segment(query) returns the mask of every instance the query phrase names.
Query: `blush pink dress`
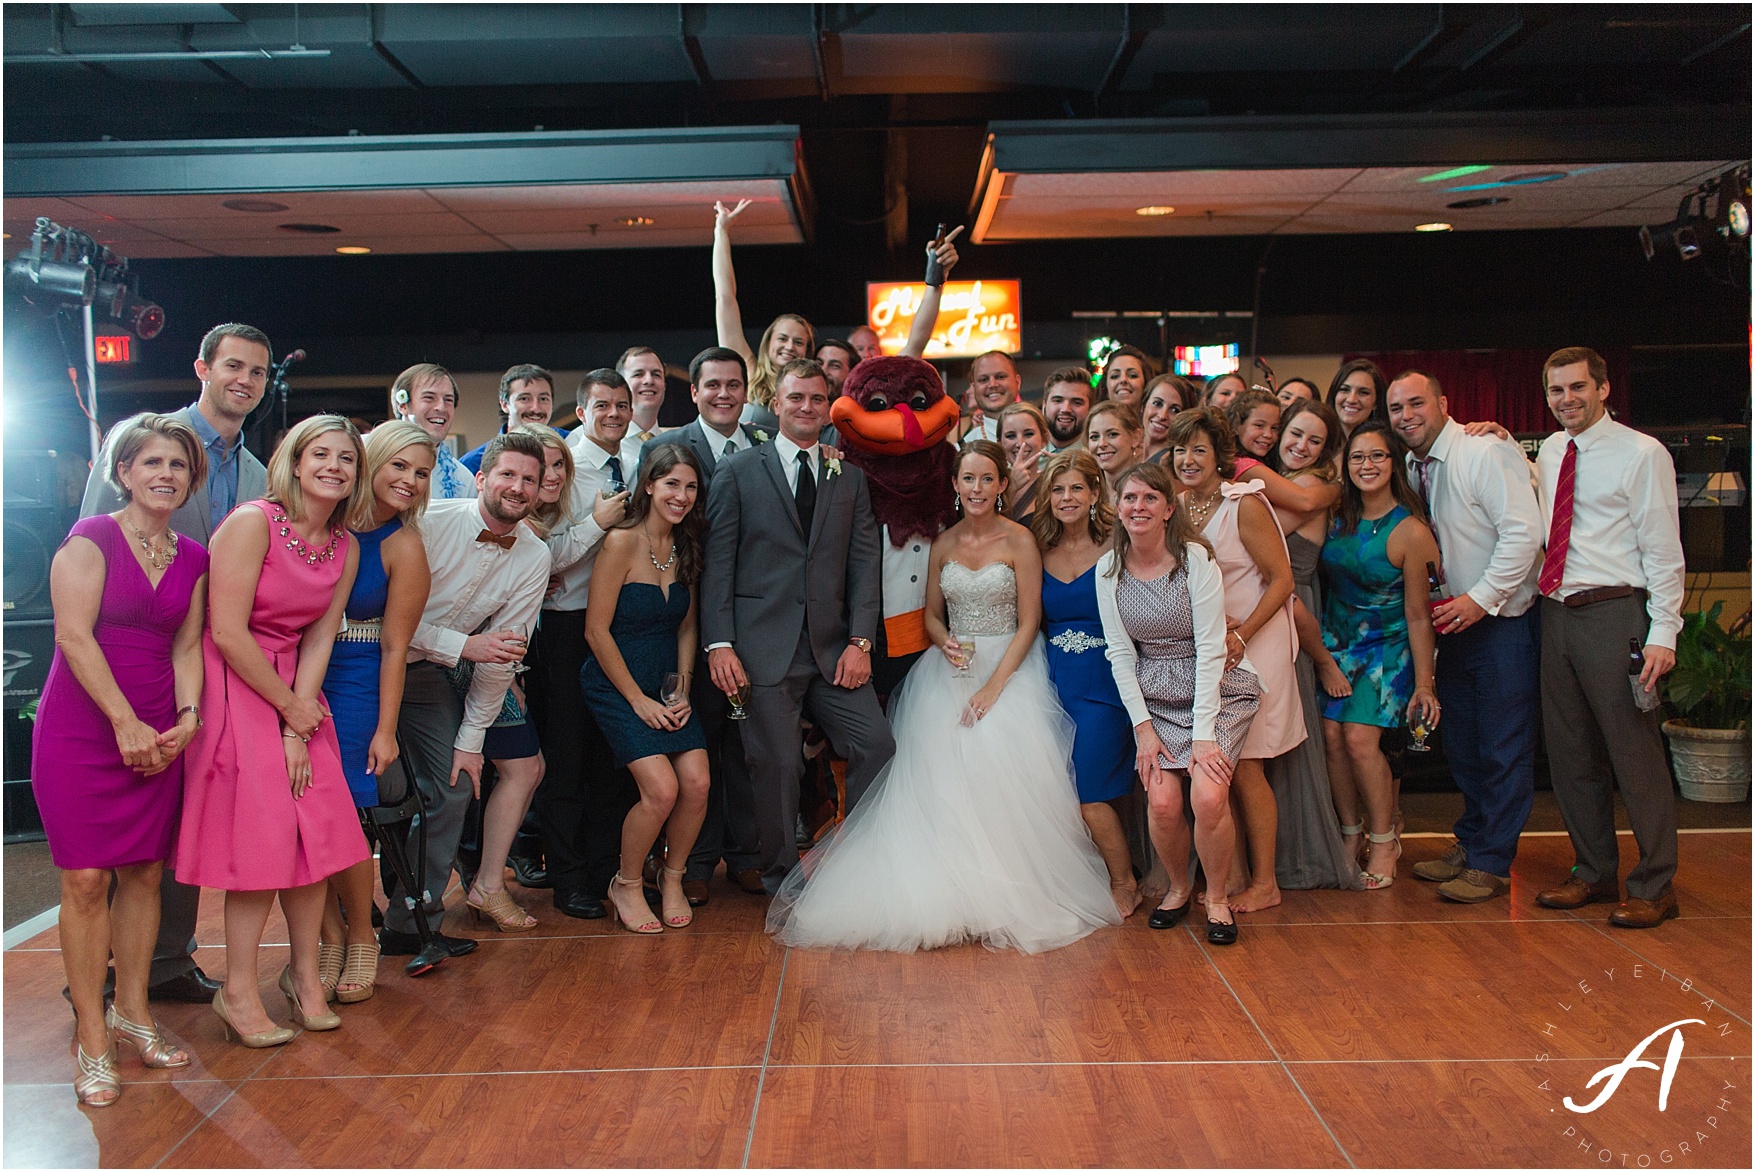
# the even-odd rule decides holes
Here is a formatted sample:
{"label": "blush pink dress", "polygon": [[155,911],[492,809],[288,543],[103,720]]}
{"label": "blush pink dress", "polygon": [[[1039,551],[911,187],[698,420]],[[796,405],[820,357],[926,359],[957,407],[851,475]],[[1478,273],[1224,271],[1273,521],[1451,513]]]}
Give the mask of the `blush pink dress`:
{"label": "blush pink dress", "polygon": [[[325,720],[308,743],[313,780],[296,802],[291,792],[278,711],[231,669],[208,632],[204,637],[204,727],[189,748],[175,872],[183,883],[226,890],[273,890],[295,888],[322,880],[368,857],[368,849],[345,778],[332,720]],[[297,536],[278,520],[279,504],[256,500],[240,507],[261,509],[268,520],[270,539],[250,615],[249,630],[283,682],[293,685],[303,631],[328,611],[343,573],[350,538],[343,529],[332,545],[302,556],[289,544]]]}
{"label": "blush pink dress", "polygon": [[[1289,751],[1307,738],[1296,674],[1297,640],[1290,600],[1264,624],[1246,644],[1247,663],[1255,668],[1261,687],[1260,705],[1243,744],[1240,758],[1269,759]],[[1239,535],[1238,514],[1242,498],[1255,495],[1266,506],[1262,483],[1250,481],[1221,483],[1221,500],[1202,533],[1211,545],[1223,576],[1227,616],[1242,621],[1253,612],[1266,590],[1266,582]]]}

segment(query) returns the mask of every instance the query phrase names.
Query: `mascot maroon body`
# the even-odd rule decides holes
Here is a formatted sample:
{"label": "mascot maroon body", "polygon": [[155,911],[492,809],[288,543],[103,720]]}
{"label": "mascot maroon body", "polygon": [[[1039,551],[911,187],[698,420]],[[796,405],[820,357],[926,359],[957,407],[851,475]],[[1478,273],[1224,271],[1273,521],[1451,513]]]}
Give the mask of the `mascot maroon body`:
{"label": "mascot maroon body", "polygon": [[947,396],[936,368],[922,359],[901,355],[876,357],[859,362],[847,377],[842,394],[831,406],[831,418],[840,435],[846,458],[866,473],[875,516],[884,530],[883,587],[884,630],[888,663],[874,663],[880,693],[889,691],[918,653],[930,645],[924,625],[926,579],[932,539],[957,519],[952,479],[956,450],[946,442],[960,416],[958,404]]}

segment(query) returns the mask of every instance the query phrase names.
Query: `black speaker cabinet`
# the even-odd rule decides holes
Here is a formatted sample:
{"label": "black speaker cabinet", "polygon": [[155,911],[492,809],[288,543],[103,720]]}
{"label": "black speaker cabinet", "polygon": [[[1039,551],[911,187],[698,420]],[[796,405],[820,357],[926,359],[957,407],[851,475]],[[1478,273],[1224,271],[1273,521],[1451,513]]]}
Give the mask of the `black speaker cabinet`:
{"label": "black speaker cabinet", "polygon": [[58,546],[76,520],[90,464],[80,452],[8,451],[5,456],[3,508],[4,538],[4,587],[0,613],[6,620],[50,618],[48,567]]}

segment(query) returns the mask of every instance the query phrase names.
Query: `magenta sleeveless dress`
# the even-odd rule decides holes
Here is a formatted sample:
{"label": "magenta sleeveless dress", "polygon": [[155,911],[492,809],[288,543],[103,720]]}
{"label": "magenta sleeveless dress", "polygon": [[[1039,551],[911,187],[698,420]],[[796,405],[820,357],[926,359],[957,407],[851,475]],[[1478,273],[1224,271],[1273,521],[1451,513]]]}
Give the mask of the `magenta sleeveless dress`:
{"label": "magenta sleeveless dress", "polygon": [[[108,869],[171,859],[177,831],[186,755],[155,776],[143,776],[123,762],[110,722],[85,691],[57,649],[48,672],[32,733],[32,791],[42,818],[54,864],[61,869]],[[78,520],[68,535],[92,541],[104,555],[106,567],[102,598],[93,632],[115,681],[140,720],[161,733],[175,725],[175,692],[171,658],[175,635],[186,619],[195,585],[208,570],[208,551],[187,536],[178,540],[177,553],[155,589],[141,567],[117,521],[107,514]]]}
{"label": "magenta sleeveless dress", "polygon": [[[346,781],[332,720],[325,720],[308,743],[313,781],[296,802],[291,794],[278,711],[231,670],[209,633],[204,636],[204,727],[188,750],[182,819],[175,864],[176,877],[183,883],[226,890],[267,890],[295,888],[322,880],[368,857],[368,849]],[[332,558],[309,562],[291,549],[275,502],[253,501],[239,508],[261,508],[269,522],[270,538],[249,621],[249,630],[284,683],[294,683],[303,631],[327,612],[345,568],[348,537],[343,529]]]}

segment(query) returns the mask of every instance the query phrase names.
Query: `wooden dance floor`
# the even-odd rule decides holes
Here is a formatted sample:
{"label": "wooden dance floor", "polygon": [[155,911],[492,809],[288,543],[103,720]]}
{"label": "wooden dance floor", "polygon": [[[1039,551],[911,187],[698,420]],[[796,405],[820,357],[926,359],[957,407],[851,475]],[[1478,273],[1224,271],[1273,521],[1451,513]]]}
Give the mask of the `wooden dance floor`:
{"label": "wooden dance floor", "polygon": [[[1610,930],[1601,905],[1573,915],[1533,907],[1533,892],[1562,879],[1571,854],[1565,836],[1525,836],[1510,898],[1470,907],[1442,902],[1408,867],[1443,850],[1446,838],[1409,838],[1397,884],[1384,893],[1289,892],[1282,907],[1245,917],[1239,946],[1211,949],[1191,918],[1172,932],[1149,931],[1142,915],[1060,951],[1035,958],[968,947],[912,956],[784,951],[761,933],[763,903],[717,879],[694,927],[652,939],[559,916],[541,892],[526,897],[541,927],[514,937],[475,930],[455,907],[446,931],[482,938],[478,951],[413,981],[388,957],[376,999],[340,1009],[344,1028],[260,1052],[227,1044],[207,1007],[160,1005],[159,1022],[196,1057],[182,1072],[145,1071],[131,1054],[123,1060],[124,1095],[108,1110],[81,1110],[72,1092],[71,1026],[53,929],[4,954],[4,1156],[8,1166],[1403,1166],[1749,1167],[1750,1161],[1750,832],[1683,833],[1678,891],[1683,917],[1651,932]],[[219,896],[206,893],[198,959],[211,975],[223,973]],[[1614,1079],[1586,1084],[1655,1033],[1642,1058],[1595,1111],[1580,1114]],[[1679,1022],[1689,1019],[1664,1110],[1659,1084]],[[264,988],[286,960],[285,943],[264,944]]]}

